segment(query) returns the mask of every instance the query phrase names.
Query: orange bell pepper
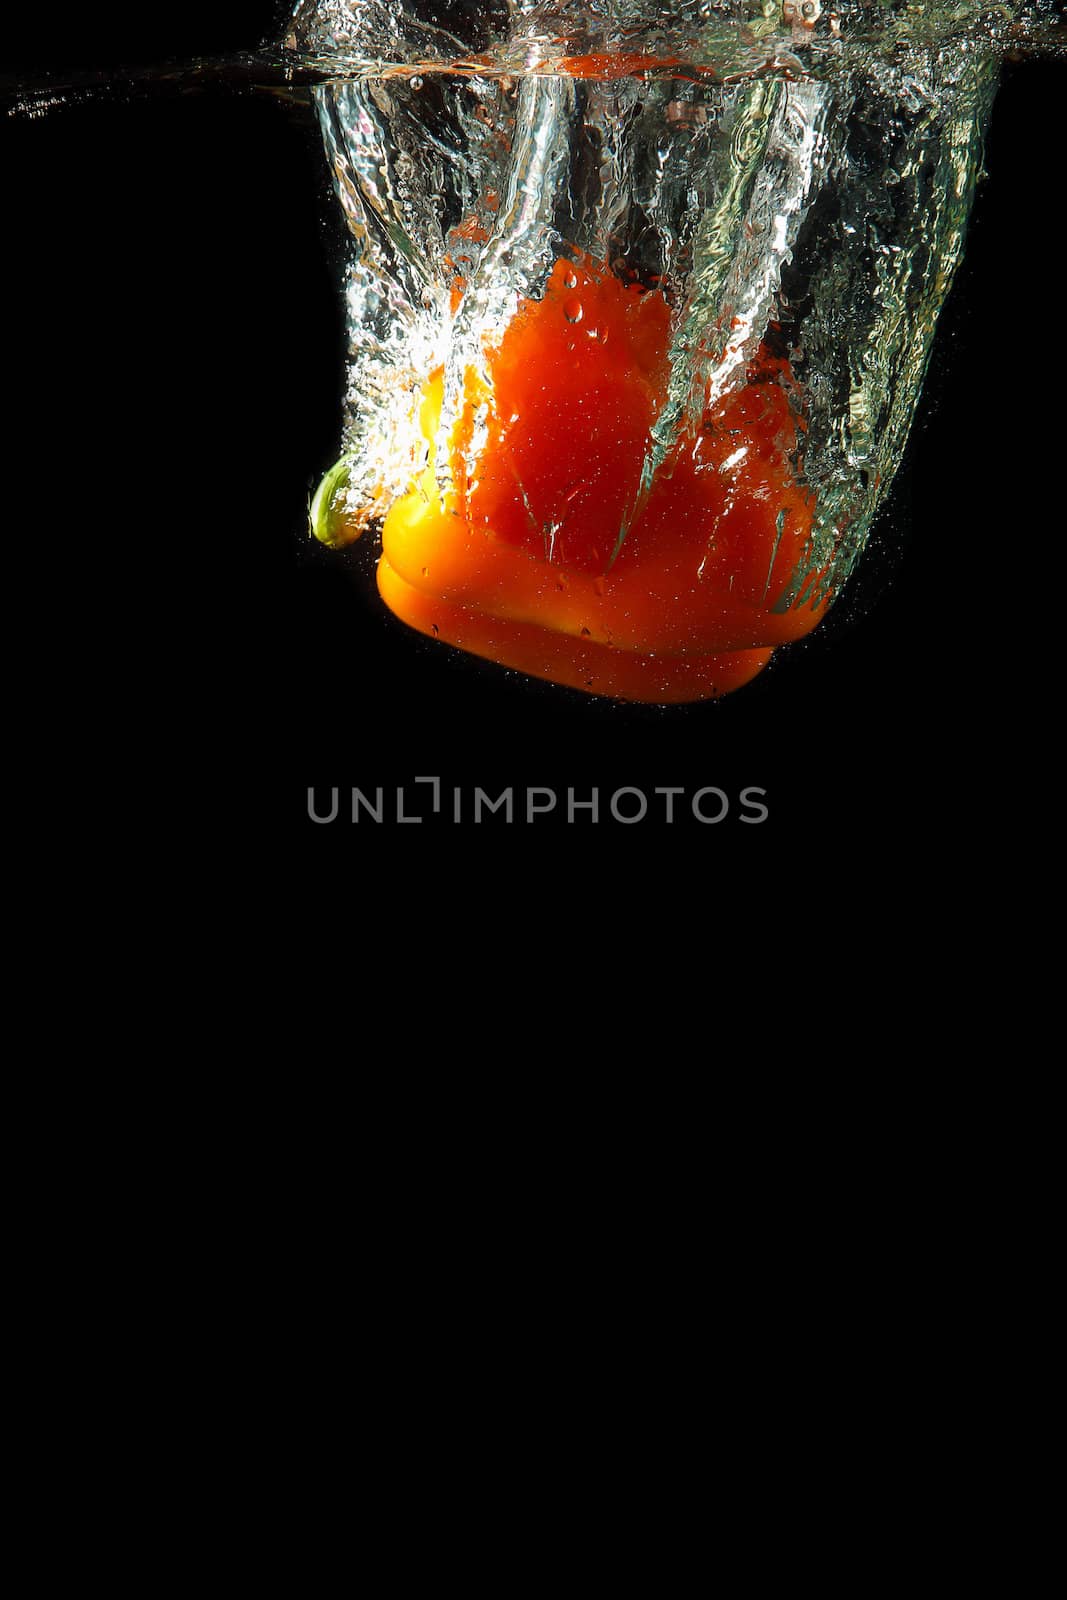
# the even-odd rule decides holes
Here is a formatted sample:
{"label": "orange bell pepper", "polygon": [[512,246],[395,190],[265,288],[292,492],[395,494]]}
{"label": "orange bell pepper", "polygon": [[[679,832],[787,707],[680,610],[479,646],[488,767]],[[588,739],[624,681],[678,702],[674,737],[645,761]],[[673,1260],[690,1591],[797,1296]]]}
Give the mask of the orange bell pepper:
{"label": "orange bell pepper", "polygon": [[[775,647],[810,632],[825,611],[827,599],[784,598],[794,575],[808,560],[814,500],[796,478],[803,425],[789,364],[763,348],[742,386],[726,396],[680,437],[642,493],[649,430],[666,402],[670,312],[661,292],[629,286],[593,261],[558,261],[541,302],[523,302],[487,362],[490,387],[468,372],[466,403],[450,441],[449,490],[438,493],[433,446],[442,402],[442,374],[432,375],[421,398],[420,427],[430,446],[428,466],[386,516],[377,583],[393,613],[424,633],[529,674],[601,695],[660,703],[702,700],[737,689],[764,668]],[[477,406],[488,406],[488,432],[468,482],[466,462]]]}

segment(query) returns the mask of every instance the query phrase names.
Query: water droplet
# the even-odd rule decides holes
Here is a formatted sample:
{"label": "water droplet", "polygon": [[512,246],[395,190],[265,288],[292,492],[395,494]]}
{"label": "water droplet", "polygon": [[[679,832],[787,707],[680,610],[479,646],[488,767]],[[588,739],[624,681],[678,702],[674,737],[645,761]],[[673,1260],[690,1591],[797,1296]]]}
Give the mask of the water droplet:
{"label": "water droplet", "polygon": [[590,629],[586,627],[582,627],[580,631],[582,637],[590,637]]}
{"label": "water droplet", "polygon": [[568,268],[564,270],[562,277],[563,286],[568,289],[574,289],[578,287],[578,279],[575,273]]}
{"label": "water droplet", "polygon": [[427,579],[429,575],[429,570],[428,566],[423,566],[421,570],[422,576]]}
{"label": "water droplet", "polygon": [[410,80],[410,87],[414,90],[418,90],[422,88],[423,84],[423,80],[421,76],[415,75]]}
{"label": "water droplet", "polygon": [[583,308],[580,300],[573,296],[565,300],[563,306],[564,314],[567,321],[573,324],[577,324],[582,320]]}
{"label": "water droplet", "polygon": [[439,637],[439,628],[438,624],[434,623],[431,626],[433,635],[435,638]]}

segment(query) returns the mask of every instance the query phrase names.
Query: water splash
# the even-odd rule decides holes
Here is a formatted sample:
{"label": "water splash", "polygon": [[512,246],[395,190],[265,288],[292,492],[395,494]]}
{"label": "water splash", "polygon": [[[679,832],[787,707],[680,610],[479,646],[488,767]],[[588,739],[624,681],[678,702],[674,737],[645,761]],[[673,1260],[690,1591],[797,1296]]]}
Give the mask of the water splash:
{"label": "water splash", "polygon": [[[804,429],[792,470],[816,505],[808,551],[783,590],[773,579],[788,524],[779,511],[760,596],[779,614],[837,591],[851,570],[900,458],[921,383],[935,320],[959,259],[998,63],[1008,55],[1062,53],[1062,32],[1050,7],[852,7],[683,6],[651,21],[647,6],[450,7],[456,28],[422,27],[410,37],[399,7],[363,8],[356,31],[347,7],[301,7],[289,42],[249,56],[7,89],[7,115],[49,117],[89,96],[246,89],[316,106],[353,243],[347,286],[350,356],[344,451],[312,507],[317,531],[335,545],[380,522],[433,458],[438,495],[450,491],[450,442],[460,428],[464,475],[474,477],[493,419],[491,358],[519,305],[540,302],[557,261],[596,259],[613,278],[670,305],[669,382],[647,438],[639,493],[618,530],[617,557],[656,482],[670,475],[678,446],[744,386],[767,343],[790,365],[790,400]],[[432,445],[419,424],[427,377],[444,372],[443,402]],[[565,515],[546,521],[544,560],[553,566],[565,544]],[[715,469],[726,479],[745,459],[732,451]]]}

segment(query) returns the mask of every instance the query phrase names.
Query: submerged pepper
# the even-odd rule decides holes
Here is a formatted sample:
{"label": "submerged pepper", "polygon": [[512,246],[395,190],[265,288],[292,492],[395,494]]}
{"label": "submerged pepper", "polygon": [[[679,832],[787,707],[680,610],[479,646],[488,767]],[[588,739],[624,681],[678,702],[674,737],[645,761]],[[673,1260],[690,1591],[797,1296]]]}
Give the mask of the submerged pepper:
{"label": "submerged pepper", "polygon": [[[825,611],[827,598],[806,602],[793,578],[803,570],[811,532],[813,498],[796,479],[803,427],[789,363],[762,348],[745,381],[682,432],[648,481],[649,434],[667,399],[670,312],[660,290],[630,286],[593,261],[558,261],[541,300],[522,303],[488,362],[489,387],[469,373],[466,405],[450,440],[449,489],[439,493],[434,446],[442,402],[442,373],[432,375],[422,395],[419,423],[429,448],[426,468],[385,518],[377,584],[394,614],[428,635],[529,674],[601,695],[661,703],[700,700],[738,689],[765,666],[775,647],[810,632]],[[481,407],[485,440],[471,462],[476,413]]]}

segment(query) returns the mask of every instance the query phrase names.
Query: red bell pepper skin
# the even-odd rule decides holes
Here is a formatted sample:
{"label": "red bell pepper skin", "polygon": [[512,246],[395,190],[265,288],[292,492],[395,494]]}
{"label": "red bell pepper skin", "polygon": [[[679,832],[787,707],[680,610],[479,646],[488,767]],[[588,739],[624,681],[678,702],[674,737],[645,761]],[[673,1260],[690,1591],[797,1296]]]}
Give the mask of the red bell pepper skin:
{"label": "red bell pepper skin", "polygon": [[[442,402],[442,374],[433,374],[422,395],[419,422],[430,448],[428,466],[386,516],[377,582],[384,601],[399,617],[424,633],[523,672],[600,695],[661,704],[720,696],[752,680],[778,647],[811,631],[825,611],[828,598],[786,603],[786,590],[809,562],[814,499],[798,479],[804,428],[801,399],[787,362],[762,349],[743,382],[683,433],[642,493],[650,429],[667,399],[670,311],[661,292],[627,285],[594,261],[558,261],[542,300],[522,303],[487,362],[489,384],[468,372],[466,403],[450,442],[449,489],[438,493],[433,446]],[[488,432],[468,479],[467,461],[477,407],[488,407]]]}

